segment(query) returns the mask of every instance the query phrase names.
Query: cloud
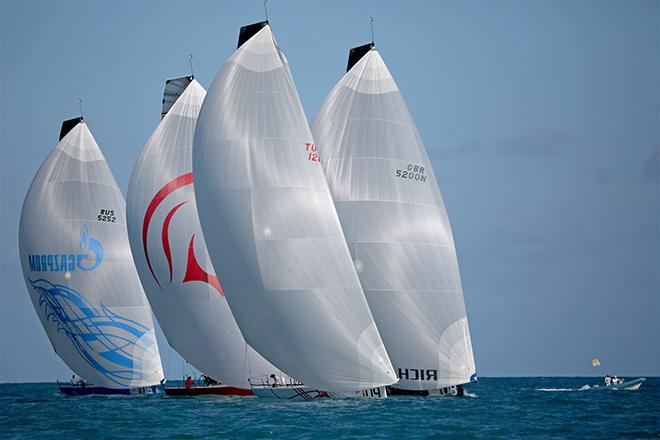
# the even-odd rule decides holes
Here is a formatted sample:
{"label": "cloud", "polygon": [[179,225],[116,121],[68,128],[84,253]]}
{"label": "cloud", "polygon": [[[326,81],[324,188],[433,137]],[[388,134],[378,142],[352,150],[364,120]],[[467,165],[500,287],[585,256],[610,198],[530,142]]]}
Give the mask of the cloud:
{"label": "cloud", "polygon": [[629,173],[621,175],[622,174],[617,174],[611,169],[599,169],[594,173],[593,183],[598,186],[602,186],[611,184],[615,184],[634,183],[639,181],[639,176],[634,174]]}
{"label": "cloud", "polygon": [[606,185],[615,181],[614,173],[610,170],[602,169],[598,169],[594,176],[593,182],[599,186]]}
{"label": "cloud", "polygon": [[638,170],[633,170],[623,175],[615,173],[615,168],[611,167],[607,169],[603,168],[597,170],[593,180],[596,185],[618,184],[623,183],[635,182],[639,183],[640,181],[645,182],[653,181],[660,177],[660,142],[652,150],[643,165],[641,179]]}
{"label": "cloud", "polygon": [[486,145],[480,141],[473,141],[471,142],[465,142],[455,146],[442,150],[443,155],[450,156],[465,156],[484,151],[486,149]]}
{"label": "cloud", "polygon": [[651,153],[644,165],[643,174],[643,179],[646,181],[657,179],[660,175],[660,141]]}
{"label": "cloud", "polygon": [[540,157],[555,156],[563,153],[572,142],[571,136],[561,131],[549,129],[529,129],[498,143],[495,149],[496,154],[509,156]]}
{"label": "cloud", "polygon": [[543,157],[561,155],[573,142],[573,138],[564,132],[552,129],[541,129],[537,128],[523,131],[500,140],[486,141],[481,140],[464,142],[455,146],[441,150],[442,154],[448,156],[466,156],[476,154],[488,154],[500,156],[515,157]]}

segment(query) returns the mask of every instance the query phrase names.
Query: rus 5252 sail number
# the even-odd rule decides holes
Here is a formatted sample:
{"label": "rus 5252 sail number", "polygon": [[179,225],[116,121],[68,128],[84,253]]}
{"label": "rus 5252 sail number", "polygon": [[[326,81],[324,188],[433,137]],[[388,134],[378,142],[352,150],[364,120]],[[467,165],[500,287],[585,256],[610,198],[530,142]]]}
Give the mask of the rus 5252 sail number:
{"label": "rus 5252 sail number", "polygon": [[427,177],[425,174],[425,167],[416,164],[410,163],[403,169],[396,169],[396,177],[404,179],[417,181],[420,182],[426,182]]}
{"label": "rus 5252 sail number", "polygon": [[101,209],[99,214],[97,218],[98,221],[115,223],[116,221],[115,211],[110,209]]}

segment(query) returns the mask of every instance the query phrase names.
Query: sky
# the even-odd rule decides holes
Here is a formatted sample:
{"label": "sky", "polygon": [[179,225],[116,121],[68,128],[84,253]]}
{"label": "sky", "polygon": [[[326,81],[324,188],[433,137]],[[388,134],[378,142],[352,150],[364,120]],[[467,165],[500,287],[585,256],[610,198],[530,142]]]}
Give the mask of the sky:
{"label": "sky", "polygon": [[[295,2],[270,0],[269,20],[280,47],[286,54],[309,121],[344,72],[349,48],[370,41],[369,16],[374,16],[375,43],[397,82],[415,120],[440,183],[456,242],[478,374],[484,376],[660,375],[660,1],[513,2]],[[194,75],[207,89],[220,67],[235,49],[240,26],[264,19],[263,2],[0,2],[0,193],[0,382],[53,381],[70,377],[69,370],[53,351],[29,299],[18,258],[18,224],[21,206],[31,179],[56,142],[62,120],[78,116],[78,97],[82,98],[85,117],[124,193],[137,156],[159,120],[164,80],[189,73],[188,55],[193,53]],[[166,376],[179,378],[185,364],[158,333]],[[594,356],[602,359],[600,370],[590,367]]]}

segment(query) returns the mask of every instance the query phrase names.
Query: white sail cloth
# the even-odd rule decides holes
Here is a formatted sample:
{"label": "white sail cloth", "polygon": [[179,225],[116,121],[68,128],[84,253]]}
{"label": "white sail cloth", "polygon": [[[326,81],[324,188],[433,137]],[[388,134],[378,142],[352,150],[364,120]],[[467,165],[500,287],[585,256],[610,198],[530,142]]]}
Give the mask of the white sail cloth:
{"label": "white sail cloth", "polygon": [[192,150],[193,136],[198,114],[206,93],[203,87],[194,79],[183,78],[187,82],[181,87],[181,93],[173,104],[169,102],[167,112],[145,145],[135,165],[128,189],[128,213],[129,237],[139,274],[150,302],[170,345],[197,369],[225,384],[249,389],[249,378],[279,374],[279,371],[248,346],[239,329],[224,297],[221,282],[216,275],[208,256],[197,213],[192,171]]}
{"label": "white sail cloth", "polygon": [[193,168],[198,209],[210,256],[223,282],[227,299],[245,338],[257,351],[286,373],[312,386],[329,391],[353,391],[391,384],[397,380],[375,325],[354,269],[324,175],[314,150],[313,141],[285,56],[278,48],[269,26],[265,25],[233,54],[215,78],[202,107],[196,129],[193,153]]}
{"label": "white sail cloth", "polygon": [[164,378],[153,325],[151,310],[139,281],[130,250],[125,222],[125,203],[120,190],[99,148],[85,123],[81,121],[66,134],[52,151],[35,176],[25,198],[20,221],[19,244],[22,267],[30,297],[55,351],[73,371],[95,385],[111,388],[130,388],[157,384]]}
{"label": "white sail cloth", "polygon": [[413,120],[395,82],[377,50],[372,47],[344,76],[326,98],[312,125],[312,129],[329,185],[348,244],[372,313],[399,378],[398,389],[430,389],[469,382],[475,372],[475,367],[454,243],[447,215],[433,170]]}

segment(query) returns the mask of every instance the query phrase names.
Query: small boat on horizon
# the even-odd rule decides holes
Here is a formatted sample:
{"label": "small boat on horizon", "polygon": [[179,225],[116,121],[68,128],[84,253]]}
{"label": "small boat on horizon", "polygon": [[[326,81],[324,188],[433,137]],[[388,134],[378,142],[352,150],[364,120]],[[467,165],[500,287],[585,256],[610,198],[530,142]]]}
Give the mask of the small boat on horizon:
{"label": "small boat on horizon", "polygon": [[592,386],[586,385],[579,389],[582,391],[587,391],[610,390],[618,390],[635,391],[639,390],[642,385],[646,380],[646,378],[641,377],[632,380],[626,381],[622,379],[624,381],[617,383],[611,383],[608,385],[601,385],[603,386],[597,384]]}
{"label": "small boat on horizon", "polygon": [[[592,386],[588,385],[584,385],[580,390],[584,391],[589,390],[622,390],[635,391],[640,389],[641,385],[645,382],[646,378],[641,377],[627,381],[623,377],[619,378],[617,375],[611,376],[610,374],[606,374],[604,378],[604,385],[597,384]],[[592,366],[596,368],[601,366],[601,361],[599,357],[592,359]]]}

